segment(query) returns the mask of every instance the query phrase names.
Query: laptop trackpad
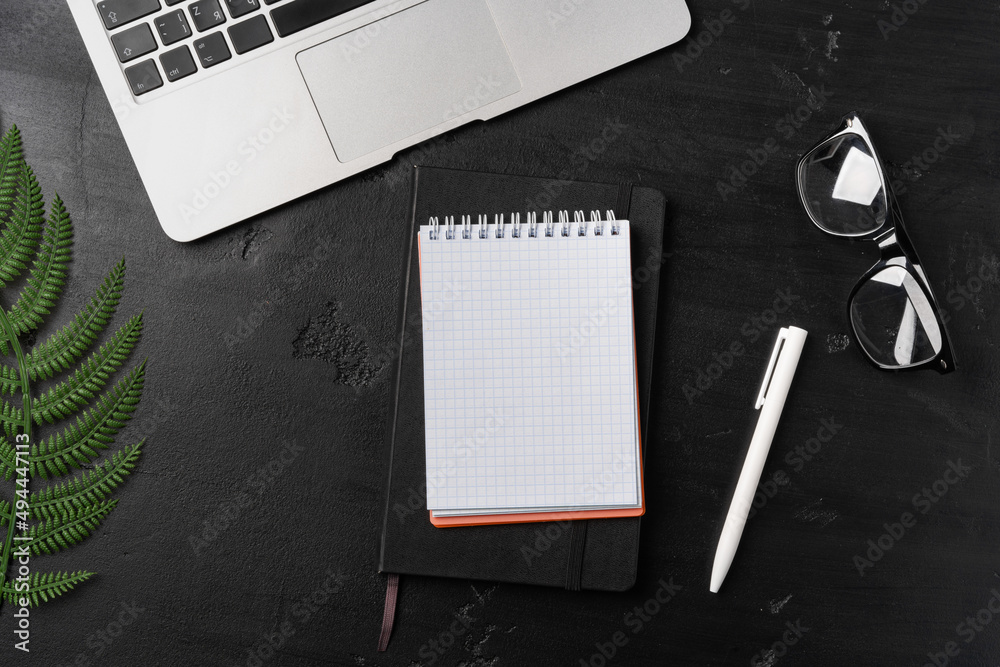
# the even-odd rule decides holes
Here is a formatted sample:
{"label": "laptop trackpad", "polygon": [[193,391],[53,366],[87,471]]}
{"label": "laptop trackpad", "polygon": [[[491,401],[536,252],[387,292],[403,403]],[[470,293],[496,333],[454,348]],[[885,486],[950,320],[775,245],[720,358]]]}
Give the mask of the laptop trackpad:
{"label": "laptop trackpad", "polygon": [[428,0],[423,3],[299,53],[296,58],[339,161],[347,162],[402,140],[519,91],[521,85],[485,0]]}

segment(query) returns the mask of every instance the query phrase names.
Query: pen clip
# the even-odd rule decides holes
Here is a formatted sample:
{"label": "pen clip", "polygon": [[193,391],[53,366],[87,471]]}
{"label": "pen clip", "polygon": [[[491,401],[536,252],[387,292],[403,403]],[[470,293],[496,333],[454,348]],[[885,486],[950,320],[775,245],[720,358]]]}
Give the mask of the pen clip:
{"label": "pen clip", "polygon": [[783,344],[788,335],[788,328],[780,328],[777,339],[767,368],[763,380],[755,405],[755,409],[760,409],[766,399],[766,395],[772,379]]}

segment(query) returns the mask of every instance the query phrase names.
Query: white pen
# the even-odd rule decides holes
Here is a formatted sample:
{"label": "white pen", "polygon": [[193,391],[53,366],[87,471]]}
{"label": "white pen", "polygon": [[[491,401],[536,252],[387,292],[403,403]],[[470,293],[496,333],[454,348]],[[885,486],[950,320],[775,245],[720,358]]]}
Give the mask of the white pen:
{"label": "white pen", "polygon": [[760,478],[789,390],[807,335],[805,330],[795,327],[781,328],[754,408],[761,411],[716,551],[711,577],[710,592],[717,593],[732,564]]}

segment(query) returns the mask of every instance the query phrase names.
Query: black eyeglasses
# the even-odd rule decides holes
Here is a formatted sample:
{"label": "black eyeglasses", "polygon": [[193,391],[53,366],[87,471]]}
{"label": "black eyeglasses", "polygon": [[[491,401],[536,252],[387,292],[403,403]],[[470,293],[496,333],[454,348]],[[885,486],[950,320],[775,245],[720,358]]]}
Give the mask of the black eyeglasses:
{"label": "black eyeglasses", "polygon": [[832,235],[876,241],[882,257],[856,284],[848,299],[848,317],[859,345],[869,360],[881,369],[894,370],[933,368],[944,374],[955,369],[952,349],[939,307],[913,247],[906,234],[896,199],[886,178],[883,165],[862,122],[856,114],[846,116],[840,129],[814,147],[799,160],[797,167],[797,184],[800,201],[814,224]]}

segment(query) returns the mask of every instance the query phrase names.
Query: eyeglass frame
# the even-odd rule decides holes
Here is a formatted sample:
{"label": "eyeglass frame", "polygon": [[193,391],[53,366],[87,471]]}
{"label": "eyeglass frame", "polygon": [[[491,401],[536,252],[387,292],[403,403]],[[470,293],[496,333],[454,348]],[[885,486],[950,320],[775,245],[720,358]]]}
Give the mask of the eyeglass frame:
{"label": "eyeglass frame", "polygon": [[[883,370],[903,371],[933,368],[943,375],[955,370],[954,354],[949,335],[942,315],[943,311],[931,289],[916,252],[906,232],[897,200],[890,183],[886,178],[883,163],[863,122],[855,111],[844,116],[840,128],[817,143],[802,155],[796,165],[796,184],[799,200],[813,224],[822,231],[833,236],[849,238],[853,240],[874,241],[879,244],[880,258],[858,281],[847,299],[847,316],[856,340],[861,340],[854,321],[851,310],[857,291],[875,275],[887,268],[895,266],[901,268],[913,277],[933,309],[935,318],[941,333],[941,350],[933,357],[922,362],[905,366],[896,366],[884,364],[875,359],[860,341],[859,346],[870,363]],[[863,141],[874,160],[881,187],[885,195],[886,205],[885,219],[871,231],[854,234],[839,234],[824,227],[813,213],[807,201],[804,185],[804,170],[808,159],[819,149],[836,139],[854,134]]]}

